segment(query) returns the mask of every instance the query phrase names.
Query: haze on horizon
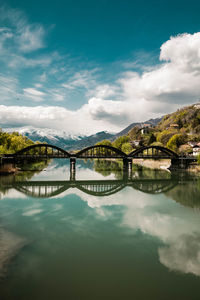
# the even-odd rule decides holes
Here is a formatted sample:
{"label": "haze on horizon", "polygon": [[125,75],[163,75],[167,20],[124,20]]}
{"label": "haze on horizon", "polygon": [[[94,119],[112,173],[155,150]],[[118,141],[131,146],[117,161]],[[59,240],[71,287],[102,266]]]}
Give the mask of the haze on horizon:
{"label": "haze on horizon", "polygon": [[67,0],[47,1],[6,0],[1,2],[0,13],[0,124],[1,128],[29,126],[62,130],[71,134],[91,134],[105,130],[112,132],[116,132],[121,130],[132,122],[143,121],[171,112],[184,105],[188,105],[198,102],[200,98],[200,34],[199,13],[200,5],[199,1],[172,1],[144,0],[139,2],[134,0],[102,0],[97,2],[90,0],[72,2]]}

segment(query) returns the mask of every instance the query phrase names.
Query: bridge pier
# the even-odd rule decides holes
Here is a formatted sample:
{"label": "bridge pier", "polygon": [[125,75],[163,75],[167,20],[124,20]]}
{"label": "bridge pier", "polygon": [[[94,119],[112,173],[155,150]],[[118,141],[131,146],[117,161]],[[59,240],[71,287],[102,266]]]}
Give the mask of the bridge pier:
{"label": "bridge pier", "polygon": [[187,169],[189,164],[189,160],[185,159],[187,158],[180,157],[178,158],[173,158],[171,159],[171,163],[170,170],[174,170],[181,169],[183,170]]}
{"label": "bridge pier", "polygon": [[123,170],[124,176],[122,177],[129,179],[129,181],[132,177],[132,158],[123,158]]}
{"label": "bridge pier", "polygon": [[74,158],[70,158],[70,180],[73,181],[75,180],[76,170],[76,159]]}

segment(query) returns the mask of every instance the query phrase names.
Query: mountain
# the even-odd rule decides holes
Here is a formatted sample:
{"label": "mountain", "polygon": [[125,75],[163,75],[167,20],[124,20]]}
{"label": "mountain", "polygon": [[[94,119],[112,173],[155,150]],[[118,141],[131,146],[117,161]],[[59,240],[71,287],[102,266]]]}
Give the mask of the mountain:
{"label": "mountain", "polygon": [[69,151],[72,150],[76,150],[84,148],[88,146],[93,145],[98,142],[105,139],[109,139],[113,137],[114,135],[109,133],[105,131],[99,132],[93,135],[88,136],[72,135],[67,134],[65,131],[61,131],[47,128],[36,128],[28,126],[27,127],[13,128],[7,128],[3,130],[7,132],[12,132],[16,131],[32,140],[33,141],[45,142],[62,148]]}
{"label": "mountain", "polygon": [[119,133],[115,134],[115,138],[119,137],[120,136],[127,135],[128,133],[133,127],[138,126],[143,127],[144,124],[149,124],[153,126],[159,125],[157,124],[162,120],[162,116],[161,118],[150,119],[144,122],[140,122],[134,123],[131,124],[121,131]]}
{"label": "mountain", "polygon": [[24,136],[28,137],[30,139],[35,142],[38,141],[43,143],[44,142],[60,147],[68,151],[73,150],[78,150],[95,144],[105,139],[110,139],[108,140],[114,141],[117,137],[128,134],[128,133],[134,126],[139,125],[141,126],[146,123],[151,124],[155,126],[160,122],[161,118],[151,119],[145,122],[137,123],[133,123],[118,133],[116,134],[112,134],[105,131],[99,132],[95,134],[89,136],[73,135],[68,134],[64,131],[46,128],[37,128],[29,126],[16,128],[5,128],[4,131],[9,132],[14,132],[14,131],[18,132]]}

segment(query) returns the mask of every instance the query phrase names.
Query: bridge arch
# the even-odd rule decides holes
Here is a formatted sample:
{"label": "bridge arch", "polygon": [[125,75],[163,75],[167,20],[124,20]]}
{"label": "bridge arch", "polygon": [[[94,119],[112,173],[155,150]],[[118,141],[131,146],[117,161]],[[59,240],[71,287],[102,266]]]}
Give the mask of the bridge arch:
{"label": "bridge arch", "polygon": [[41,157],[50,157],[48,158],[55,157],[69,157],[69,159],[71,155],[68,152],[61,148],[50,144],[40,143],[42,144],[35,144],[24,148],[14,153],[14,157],[27,156],[32,155],[30,156]]}
{"label": "bridge arch", "polygon": [[168,159],[177,158],[179,157],[178,154],[171,150],[167,148],[160,146],[145,146],[147,147],[142,147],[133,151],[127,155],[129,156],[127,157],[138,158],[164,158]]}
{"label": "bridge arch", "polygon": [[94,145],[96,146],[91,146],[83,149],[77,153],[76,154],[76,158],[126,158],[127,156],[124,152],[114,147],[106,145]]}
{"label": "bridge arch", "polygon": [[174,181],[170,179],[167,180],[163,179],[158,180],[154,179],[156,180],[147,180],[142,181],[142,180],[138,182],[136,181],[131,184],[132,188],[133,188],[144,193],[152,194],[156,194],[165,193],[169,191],[174,188],[177,184],[177,181]]}
{"label": "bridge arch", "polygon": [[102,185],[101,181],[98,183],[94,184],[90,183],[76,186],[78,189],[87,194],[100,197],[107,196],[114,194],[118,192],[123,189],[126,185],[124,182],[118,183],[111,182],[103,183]]}

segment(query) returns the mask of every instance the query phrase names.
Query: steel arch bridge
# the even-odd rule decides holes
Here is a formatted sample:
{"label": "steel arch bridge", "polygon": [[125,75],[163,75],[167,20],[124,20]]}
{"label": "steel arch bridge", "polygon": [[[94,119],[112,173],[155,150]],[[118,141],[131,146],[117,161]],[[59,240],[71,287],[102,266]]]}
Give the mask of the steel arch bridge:
{"label": "steel arch bridge", "polygon": [[114,147],[106,145],[95,145],[83,149],[77,153],[75,154],[76,158],[126,158],[127,156],[124,152]]}
{"label": "steel arch bridge", "polygon": [[45,158],[59,158],[90,159],[94,158],[101,159],[111,158],[116,159],[123,159],[144,158],[150,159],[148,158],[159,159],[175,159],[179,158],[178,154],[171,150],[167,148],[159,146],[152,146],[142,147],[131,152],[127,154],[120,150],[114,147],[106,145],[96,145],[85,148],[75,153],[70,153],[63,149],[57,146],[52,145],[43,143],[44,144],[35,144],[22,149],[22,150],[18,151],[13,154],[5,155],[6,156],[12,157],[20,159],[27,158],[25,159],[38,158],[40,159]]}
{"label": "steel arch bridge", "polygon": [[167,148],[159,146],[152,146],[142,147],[131,152],[127,154],[120,150],[114,147],[106,145],[96,145],[85,148],[75,153],[71,153],[59,147],[52,145],[42,143],[44,144],[35,144],[25,148],[13,154],[6,154],[1,158],[1,162],[8,159],[16,161],[40,160],[45,159],[45,160],[53,158],[66,158],[70,159],[70,171],[73,177],[75,173],[75,169],[76,159],[123,159],[123,169],[128,171],[128,173],[131,173],[133,159],[171,159],[171,164],[170,169],[186,169],[190,163],[197,161],[197,158],[193,156],[187,156],[183,157],[179,155],[173,151]]}
{"label": "steel arch bridge", "polygon": [[157,159],[170,159],[179,158],[178,154],[171,150],[167,148],[160,146],[149,146],[145,147],[142,147],[133,151],[127,155],[129,156],[127,157],[138,158]]}
{"label": "steel arch bridge", "polygon": [[35,144],[22,149],[23,150],[18,151],[15,153],[13,155],[14,158],[23,159],[32,159],[36,158],[40,159],[53,158],[70,158],[71,155],[65,150],[59,147],[50,144],[46,144],[42,143],[44,144]]}

